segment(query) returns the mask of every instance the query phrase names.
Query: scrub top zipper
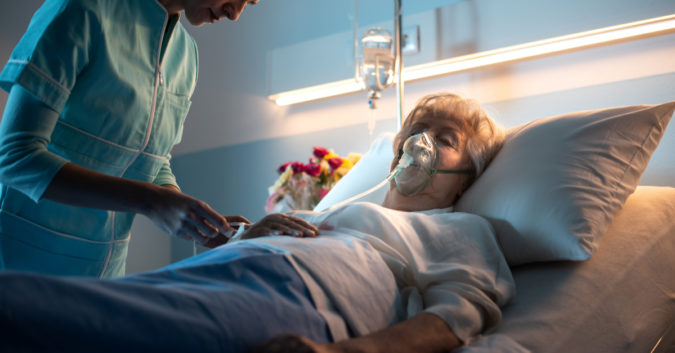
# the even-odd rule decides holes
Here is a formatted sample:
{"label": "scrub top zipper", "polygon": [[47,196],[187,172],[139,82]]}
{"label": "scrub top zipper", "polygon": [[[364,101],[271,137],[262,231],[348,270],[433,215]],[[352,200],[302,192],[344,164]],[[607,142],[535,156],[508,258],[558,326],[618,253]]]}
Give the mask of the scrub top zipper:
{"label": "scrub top zipper", "polygon": [[[153,90],[152,105],[143,143],[136,154],[129,163],[123,170],[120,175],[121,178],[144,151],[149,142],[154,122],[156,110],[158,89],[160,85],[163,85],[164,79],[161,70],[161,63],[172,32],[178,20],[178,16],[168,15],[163,22],[162,31],[162,40],[160,44],[160,52],[157,58],[157,62]],[[109,248],[105,263],[99,277],[103,276],[108,267],[113,248],[112,244]],[[113,224],[111,230],[111,241],[114,241],[115,234],[114,225],[116,212],[112,211],[111,219]]]}
{"label": "scrub top zipper", "polygon": [[159,87],[164,84],[164,78],[161,69],[161,64],[172,33],[179,18],[179,15],[168,15],[165,19],[162,28],[162,38],[160,46],[160,51],[157,60],[154,85],[153,90],[152,105],[143,143],[134,157],[124,169],[121,174],[122,177],[133,163],[134,163],[143,152],[148,145],[154,122],[155,115],[157,107],[157,98]]}

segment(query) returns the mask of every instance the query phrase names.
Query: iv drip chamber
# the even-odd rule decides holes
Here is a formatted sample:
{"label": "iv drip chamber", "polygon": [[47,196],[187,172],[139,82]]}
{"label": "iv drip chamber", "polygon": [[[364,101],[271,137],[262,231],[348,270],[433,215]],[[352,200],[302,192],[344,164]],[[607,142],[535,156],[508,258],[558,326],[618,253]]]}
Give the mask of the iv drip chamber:
{"label": "iv drip chamber", "polygon": [[375,102],[380,96],[380,92],[385,89],[393,83],[394,73],[394,57],[392,54],[393,39],[390,32],[382,28],[377,27],[368,29],[364,34],[361,40],[362,61],[359,64],[359,81],[364,89],[368,92],[369,104],[373,110],[376,106]]}

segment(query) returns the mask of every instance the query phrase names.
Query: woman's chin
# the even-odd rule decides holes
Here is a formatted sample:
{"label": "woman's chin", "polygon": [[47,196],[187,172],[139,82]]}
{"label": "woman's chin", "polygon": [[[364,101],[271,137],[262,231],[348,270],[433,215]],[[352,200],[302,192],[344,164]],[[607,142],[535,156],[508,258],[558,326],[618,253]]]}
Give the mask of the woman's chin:
{"label": "woman's chin", "polygon": [[451,206],[451,203],[446,202],[431,195],[423,193],[417,194],[413,196],[405,196],[402,194],[394,187],[394,188],[389,189],[382,204],[383,207],[397,210],[410,212],[444,208]]}
{"label": "woman's chin", "polygon": [[408,197],[404,196],[397,191],[396,188],[391,188],[387,193],[383,202],[382,206],[388,208],[402,211],[406,211],[410,212],[423,210],[425,208],[419,208],[422,207],[418,203],[415,197]]}

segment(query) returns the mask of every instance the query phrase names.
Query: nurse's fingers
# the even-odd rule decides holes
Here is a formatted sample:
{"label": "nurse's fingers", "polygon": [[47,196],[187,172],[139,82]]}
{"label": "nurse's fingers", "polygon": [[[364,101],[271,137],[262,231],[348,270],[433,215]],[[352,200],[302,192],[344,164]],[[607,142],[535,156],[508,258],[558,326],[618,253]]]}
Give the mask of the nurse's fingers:
{"label": "nurse's fingers", "polygon": [[[221,234],[221,231],[207,220],[206,218],[200,216],[194,212],[190,212],[188,216],[183,223],[183,227],[191,231],[195,230],[198,234],[207,238],[213,238]],[[225,233],[222,234],[225,235]]]}
{"label": "nurse's fingers", "polygon": [[195,227],[189,224],[185,224],[178,232],[179,236],[187,239],[191,239],[198,243],[198,244],[203,245],[207,243],[211,239],[201,232]]}
{"label": "nurse's fingers", "polygon": [[228,223],[238,223],[251,224],[251,222],[246,218],[242,216],[236,215],[231,215],[227,216],[224,216],[226,219]]}
{"label": "nurse's fingers", "polygon": [[198,207],[191,212],[190,218],[193,222],[193,225],[209,237],[212,238],[219,235],[219,234],[226,235],[232,232],[232,228],[226,218],[215,211],[208,205],[204,203],[200,203]]}
{"label": "nurse's fingers", "polygon": [[213,248],[217,247],[226,243],[230,240],[230,238],[225,236],[220,235],[216,237],[208,239],[205,243],[201,245],[208,248]]}

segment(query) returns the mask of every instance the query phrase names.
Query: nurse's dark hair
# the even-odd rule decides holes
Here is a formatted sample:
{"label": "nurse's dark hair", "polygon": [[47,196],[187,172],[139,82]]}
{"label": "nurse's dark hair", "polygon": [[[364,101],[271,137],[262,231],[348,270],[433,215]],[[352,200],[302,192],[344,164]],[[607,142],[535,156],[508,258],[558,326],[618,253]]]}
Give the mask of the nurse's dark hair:
{"label": "nurse's dark hair", "polygon": [[466,138],[465,148],[471,160],[471,165],[467,167],[474,171],[463,186],[463,190],[469,187],[482,173],[498,152],[503,144],[505,136],[504,130],[487,114],[475,100],[467,99],[453,93],[439,93],[425,96],[420,100],[408,115],[394,140],[395,154],[400,149],[405,141],[413,132],[413,122],[423,116],[431,116],[436,119],[450,119],[457,122],[465,134]]}

